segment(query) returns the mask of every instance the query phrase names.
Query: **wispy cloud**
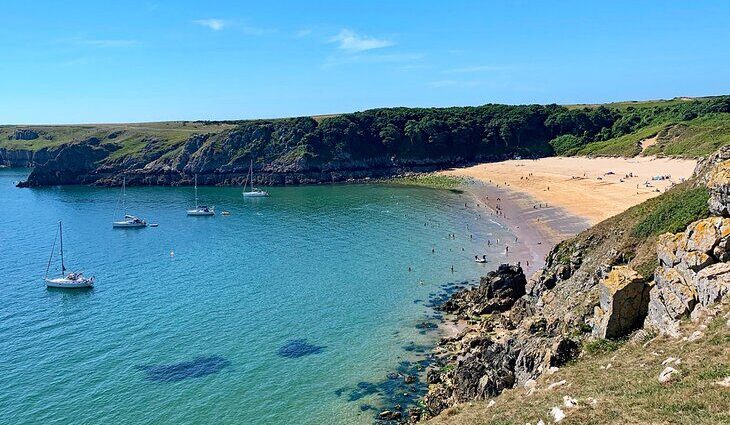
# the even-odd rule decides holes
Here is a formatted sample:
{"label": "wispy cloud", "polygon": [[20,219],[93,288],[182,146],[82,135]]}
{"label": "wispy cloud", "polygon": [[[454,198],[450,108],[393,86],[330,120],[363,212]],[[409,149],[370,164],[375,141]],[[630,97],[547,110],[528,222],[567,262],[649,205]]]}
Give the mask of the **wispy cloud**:
{"label": "wispy cloud", "polygon": [[360,35],[353,31],[348,29],[342,29],[338,34],[329,39],[331,43],[337,43],[339,49],[351,52],[360,52],[370,50],[383,48],[391,46],[395,44],[392,40],[386,39],[381,39],[368,36]]}
{"label": "wispy cloud", "polygon": [[495,65],[477,65],[473,66],[469,66],[457,68],[453,68],[445,71],[452,73],[473,73],[484,72],[501,71],[511,69],[511,67]]}
{"label": "wispy cloud", "polygon": [[407,63],[417,61],[423,59],[424,55],[419,53],[396,53],[392,54],[365,54],[347,55],[331,56],[326,58],[322,66],[325,68],[348,64],[367,63]]}
{"label": "wispy cloud", "polygon": [[215,31],[221,30],[228,25],[225,20],[213,18],[209,18],[207,19],[203,19],[192,21],[199,25],[207,27]]}
{"label": "wispy cloud", "polygon": [[202,19],[193,21],[194,23],[208,28],[214,31],[220,31],[226,28],[234,29],[244,33],[244,34],[249,35],[257,36],[269,34],[277,32],[278,30],[274,28],[259,27],[245,23],[215,18],[211,18],[207,19]]}

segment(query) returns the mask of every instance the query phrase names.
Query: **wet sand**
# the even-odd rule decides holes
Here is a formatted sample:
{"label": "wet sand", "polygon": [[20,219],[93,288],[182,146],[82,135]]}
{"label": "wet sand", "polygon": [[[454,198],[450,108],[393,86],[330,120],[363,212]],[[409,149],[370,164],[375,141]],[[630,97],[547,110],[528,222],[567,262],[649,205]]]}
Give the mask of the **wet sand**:
{"label": "wet sand", "polygon": [[590,227],[591,223],[586,219],[570,214],[562,208],[543,203],[541,208],[533,208],[538,202],[530,196],[520,192],[511,191],[479,181],[470,181],[466,189],[473,196],[476,208],[482,208],[495,220],[508,227],[517,239],[509,241],[502,241],[502,245],[510,246],[505,261],[512,263],[520,263],[527,277],[543,266],[545,257],[555,244]]}

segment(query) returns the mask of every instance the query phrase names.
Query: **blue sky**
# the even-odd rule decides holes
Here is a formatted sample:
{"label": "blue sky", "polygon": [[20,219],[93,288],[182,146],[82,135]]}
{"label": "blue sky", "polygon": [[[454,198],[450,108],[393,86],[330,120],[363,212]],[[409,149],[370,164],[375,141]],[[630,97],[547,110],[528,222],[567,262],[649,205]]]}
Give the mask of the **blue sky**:
{"label": "blue sky", "polygon": [[0,123],[62,123],[147,121],[185,119],[236,119],[293,116],[355,111],[384,106],[444,106],[495,103],[582,103],[730,93],[730,1],[599,1],[342,1],[304,2],[282,1],[118,1],[3,1],[0,6]]}

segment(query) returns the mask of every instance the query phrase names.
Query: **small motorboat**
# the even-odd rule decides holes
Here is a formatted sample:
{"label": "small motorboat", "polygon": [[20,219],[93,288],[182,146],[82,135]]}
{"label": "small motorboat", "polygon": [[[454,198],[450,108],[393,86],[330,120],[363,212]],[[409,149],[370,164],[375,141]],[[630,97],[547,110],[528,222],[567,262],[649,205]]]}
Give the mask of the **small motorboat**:
{"label": "small motorboat", "polygon": [[151,227],[157,227],[159,226],[158,223],[152,223],[148,225]]}
{"label": "small motorboat", "polygon": [[488,262],[486,258],[486,256],[482,256],[482,258],[480,258],[477,256],[475,256],[475,262],[480,263],[486,263]]}
{"label": "small motorboat", "polygon": [[44,279],[47,287],[60,288],[88,288],[93,287],[94,277],[84,277],[82,272],[73,272],[66,274],[66,270],[63,252],[63,241],[62,224],[60,221],[57,236],[60,240],[60,247],[61,269],[60,277],[56,278],[48,278],[48,273],[55,251],[55,238]]}
{"label": "small motorboat", "polygon": [[230,214],[230,212],[228,211],[223,211],[222,210],[221,215],[225,216],[229,216]]}

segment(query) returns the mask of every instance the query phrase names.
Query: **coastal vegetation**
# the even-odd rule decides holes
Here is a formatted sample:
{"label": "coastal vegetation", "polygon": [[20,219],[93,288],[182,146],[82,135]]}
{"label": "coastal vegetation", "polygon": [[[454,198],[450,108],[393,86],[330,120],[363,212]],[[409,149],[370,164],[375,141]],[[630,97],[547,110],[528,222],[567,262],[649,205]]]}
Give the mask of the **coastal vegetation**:
{"label": "coastal vegetation", "polygon": [[[553,374],[547,374],[537,379],[533,391],[523,387],[506,390],[491,403],[483,401],[460,405],[447,410],[429,422],[435,424],[493,425],[535,423],[541,420],[545,423],[555,422],[551,411],[558,406],[567,416],[561,423],[570,424],[595,423],[646,423],[717,424],[730,422],[730,414],[727,409],[730,399],[727,388],[719,384],[730,372],[728,345],[730,341],[730,328],[724,324],[726,320],[721,312],[708,324],[703,338],[690,342],[665,336],[646,334],[644,338],[622,343],[600,339],[593,343],[594,350],[588,351],[578,360],[563,367]],[[671,363],[680,373],[680,378],[668,384],[661,384],[657,378],[666,365],[662,363],[669,358],[679,359],[679,364]],[[683,334],[692,334],[699,326],[688,321],[683,324]],[[562,381],[566,383],[549,389],[550,385]]]}
{"label": "coastal vegetation", "polygon": [[[404,171],[426,171],[470,162],[518,157],[532,158],[556,155],[597,155],[634,156],[642,152],[641,140],[656,136],[656,144],[646,147],[645,153],[684,156],[704,155],[730,142],[730,96],[702,98],[575,107],[554,105],[487,105],[471,107],[431,108],[383,108],[337,115],[266,120],[228,121],[183,121],[158,123],[58,126],[0,126],[0,162],[5,165],[34,166],[64,160],[55,154],[70,146],[79,145],[91,153],[83,171],[88,175],[64,181],[105,184],[97,179],[123,171],[144,173],[140,180],[130,179],[130,183],[165,184],[187,181],[193,171],[203,175],[202,184],[223,184],[239,177],[238,173],[252,160],[261,171],[280,175],[269,182],[282,183],[294,173],[306,174],[307,178],[290,178],[291,182],[317,182],[368,176],[368,170],[382,170],[375,177],[400,174]],[[64,183],[52,180],[53,169],[44,177],[33,184]],[[356,169],[362,172],[353,176],[340,173]],[[169,174],[171,168],[180,174]]]}
{"label": "coastal vegetation", "polygon": [[443,189],[458,192],[462,192],[461,188],[464,183],[464,179],[456,176],[451,176],[440,174],[431,174],[419,174],[396,177],[386,181],[391,184],[410,186],[418,186],[439,189]]}

